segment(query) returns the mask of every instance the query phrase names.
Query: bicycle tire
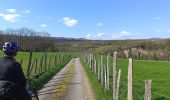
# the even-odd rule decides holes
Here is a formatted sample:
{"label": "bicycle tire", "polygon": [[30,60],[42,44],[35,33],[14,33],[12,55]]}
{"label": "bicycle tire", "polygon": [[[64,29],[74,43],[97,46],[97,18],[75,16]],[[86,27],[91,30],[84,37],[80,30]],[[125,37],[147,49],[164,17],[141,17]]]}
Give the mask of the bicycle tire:
{"label": "bicycle tire", "polygon": [[35,87],[34,89],[31,85],[27,84],[26,89],[29,95],[31,96],[32,100],[39,100],[38,95],[35,89]]}
{"label": "bicycle tire", "polygon": [[33,90],[31,96],[32,96],[32,100],[39,100],[39,98],[37,92]]}

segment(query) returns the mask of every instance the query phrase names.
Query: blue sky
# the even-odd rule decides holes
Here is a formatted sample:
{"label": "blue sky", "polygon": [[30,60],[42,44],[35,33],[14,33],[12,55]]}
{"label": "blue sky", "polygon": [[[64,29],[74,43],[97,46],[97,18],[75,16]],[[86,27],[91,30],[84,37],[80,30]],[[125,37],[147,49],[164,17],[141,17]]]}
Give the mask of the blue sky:
{"label": "blue sky", "polygon": [[45,31],[50,33],[54,37],[69,37],[77,38],[100,39],[108,39],[106,40],[115,39],[142,39],[154,37],[166,38],[170,38],[170,0],[0,0],[0,29],[12,28],[16,29],[18,28],[25,27],[30,28],[36,31]]}

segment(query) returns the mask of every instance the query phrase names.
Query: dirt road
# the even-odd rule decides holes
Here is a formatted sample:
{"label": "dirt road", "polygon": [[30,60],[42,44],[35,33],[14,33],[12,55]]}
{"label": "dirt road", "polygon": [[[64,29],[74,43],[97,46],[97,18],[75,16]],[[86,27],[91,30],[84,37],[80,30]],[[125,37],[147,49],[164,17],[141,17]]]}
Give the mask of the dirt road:
{"label": "dirt road", "polygon": [[78,58],[74,58],[58,73],[46,84],[44,86],[38,93],[40,100],[95,100],[88,78],[83,69],[81,64],[80,63],[80,59]]}

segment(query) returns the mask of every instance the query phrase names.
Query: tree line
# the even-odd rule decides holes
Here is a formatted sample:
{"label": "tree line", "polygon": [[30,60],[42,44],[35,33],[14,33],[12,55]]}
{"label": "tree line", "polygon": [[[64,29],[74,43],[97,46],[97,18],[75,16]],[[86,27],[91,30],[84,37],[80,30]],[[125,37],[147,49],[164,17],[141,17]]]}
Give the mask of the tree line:
{"label": "tree line", "polygon": [[51,38],[49,33],[47,32],[42,32],[34,31],[33,29],[23,28],[13,29],[9,28],[5,30],[0,30],[0,43],[1,47],[4,43],[5,42],[9,41],[13,41],[17,42],[20,46],[20,50],[23,51],[29,51],[31,46],[32,48],[33,46],[32,50],[35,51],[41,51],[45,49],[47,51],[52,51],[56,50],[55,45],[55,40],[52,38]]}
{"label": "tree line", "polygon": [[109,54],[113,55],[113,52],[116,51],[118,52],[118,55],[116,55],[120,58],[125,58],[130,57],[135,59],[152,60],[170,60],[170,39],[159,39],[155,40],[149,39],[143,39],[139,40],[87,40],[77,41],[61,42],[57,42],[56,44],[60,51],[76,51],[81,52],[81,51],[97,53],[98,54],[105,55]]}

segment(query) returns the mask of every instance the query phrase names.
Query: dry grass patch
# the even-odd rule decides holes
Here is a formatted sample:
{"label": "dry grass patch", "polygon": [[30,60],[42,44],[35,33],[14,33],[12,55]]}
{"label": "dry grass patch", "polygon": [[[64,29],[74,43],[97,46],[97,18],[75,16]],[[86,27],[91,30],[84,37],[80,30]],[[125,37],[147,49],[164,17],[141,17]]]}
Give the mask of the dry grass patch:
{"label": "dry grass patch", "polygon": [[69,88],[69,84],[71,80],[71,78],[74,72],[74,68],[76,68],[74,66],[76,65],[72,64],[71,64],[66,76],[65,77],[61,83],[56,87],[56,92],[54,96],[53,95],[52,100],[62,100],[64,96]]}

